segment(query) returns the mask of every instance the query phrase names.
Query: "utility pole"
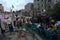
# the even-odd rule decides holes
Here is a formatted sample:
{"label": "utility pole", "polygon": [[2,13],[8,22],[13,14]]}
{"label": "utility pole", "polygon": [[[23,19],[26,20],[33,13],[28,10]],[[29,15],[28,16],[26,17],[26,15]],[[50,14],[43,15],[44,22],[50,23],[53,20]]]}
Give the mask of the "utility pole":
{"label": "utility pole", "polygon": [[13,9],[14,7],[12,4],[12,7],[10,11],[11,12],[11,16],[12,26],[14,27],[13,23],[14,19]]}

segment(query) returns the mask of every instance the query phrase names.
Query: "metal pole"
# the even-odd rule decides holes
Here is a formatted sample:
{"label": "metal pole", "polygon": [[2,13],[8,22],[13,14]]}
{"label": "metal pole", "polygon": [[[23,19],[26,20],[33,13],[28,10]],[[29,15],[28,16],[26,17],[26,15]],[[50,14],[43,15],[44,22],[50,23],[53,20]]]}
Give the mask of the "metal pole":
{"label": "metal pole", "polygon": [[11,20],[13,28],[14,28],[13,21],[13,16],[12,9],[14,8],[11,8]]}

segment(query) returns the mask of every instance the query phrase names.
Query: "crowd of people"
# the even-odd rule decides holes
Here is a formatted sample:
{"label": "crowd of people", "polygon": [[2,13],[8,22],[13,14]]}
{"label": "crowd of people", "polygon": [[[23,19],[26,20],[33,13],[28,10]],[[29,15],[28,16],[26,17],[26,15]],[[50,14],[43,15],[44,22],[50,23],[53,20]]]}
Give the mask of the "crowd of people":
{"label": "crowd of people", "polygon": [[[58,37],[55,34],[60,34],[60,23],[58,24],[56,20],[55,21],[53,17],[50,17],[46,15],[47,16],[39,15],[39,16],[34,16],[31,18],[29,23],[30,23],[30,27],[31,27],[31,29],[33,29],[34,31],[37,31],[38,30],[38,32],[40,32],[39,34],[44,36],[44,37],[48,37],[51,38],[51,40],[55,39],[56,38]],[[57,40],[60,40],[60,39],[57,39]],[[49,34],[51,34],[50,36]],[[41,29],[43,29],[41,30]],[[48,33],[50,33],[48,34]],[[40,32],[41,31],[41,32]],[[41,34],[40,33],[41,33]],[[59,36],[60,36],[60,35]]]}
{"label": "crowd of people", "polygon": [[17,27],[18,29],[22,26],[23,20],[23,18],[22,17],[19,17],[15,18],[15,20],[11,21],[11,18],[9,21],[8,19],[5,21],[0,20],[0,34],[5,35],[6,32],[10,32],[10,34],[14,32],[14,28]]}
{"label": "crowd of people", "polygon": [[[7,28],[8,26],[9,30],[10,33],[14,31],[14,27],[17,27],[19,30],[20,26],[21,28],[23,24],[24,26],[24,22],[25,23],[29,24],[28,28],[31,28],[33,26],[37,28],[36,32],[37,30],[40,31],[40,27],[43,31],[41,32],[45,37],[47,33],[47,32],[45,34],[45,31],[48,31],[51,35],[52,33],[53,35],[52,34],[51,37],[56,36],[54,34],[59,34],[60,34],[60,22],[59,25],[58,25],[57,21],[52,18],[54,17],[50,17],[46,15],[37,15],[30,18],[27,18],[27,19],[23,17],[16,17],[16,19],[12,22],[10,21],[6,23],[7,22],[1,22],[1,19],[0,22],[0,29],[2,34],[4,34],[6,30],[6,26]],[[12,25],[12,23],[13,23],[13,24]]]}

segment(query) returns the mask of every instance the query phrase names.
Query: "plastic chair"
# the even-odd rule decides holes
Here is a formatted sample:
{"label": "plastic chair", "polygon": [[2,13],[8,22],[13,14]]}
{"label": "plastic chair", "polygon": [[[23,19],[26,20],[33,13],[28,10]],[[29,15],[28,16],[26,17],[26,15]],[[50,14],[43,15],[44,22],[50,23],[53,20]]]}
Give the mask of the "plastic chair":
{"label": "plastic chair", "polygon": [[56,34],[56,40],[60,40],[60,34]]}
{"label": "plastic chair", "polygon": [[36,30],[36,26],[34,25],[30,25],[31,29],[31,30],[35,31]]}
{"label": "plastic chair", "polygon": [[39,35],[43,35],[43,31],[42,28],[38,28],[37,30],[38,30]]}
{"label": "plastic chair", "polygon": [[47,38],[50,40],[52,40],[54,35],[55,34],[51,34],[49,31],[45,30],[46,39]]}

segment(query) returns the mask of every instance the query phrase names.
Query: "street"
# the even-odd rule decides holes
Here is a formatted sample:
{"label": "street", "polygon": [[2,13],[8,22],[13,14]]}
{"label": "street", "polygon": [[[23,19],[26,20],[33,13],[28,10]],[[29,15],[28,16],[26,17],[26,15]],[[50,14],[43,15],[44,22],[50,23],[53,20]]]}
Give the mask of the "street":
{"label": "street", "polygon": [[2,36],[4,35],[0,35],[0,40],[9,40],[9,38],[7,37]]}
{"label": "street", "polygon": [[8,31],[6,34],[5,32],[6,36],[5,38],[3,35],[0,35],[0,39],[3,40],[42,40],[42,38],[41,38],[35,33],[30,33],[33,31],[26,31],[20,30],[17,32],[13,32],[12,36],[11,34],[10,36]]}

